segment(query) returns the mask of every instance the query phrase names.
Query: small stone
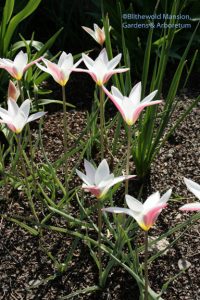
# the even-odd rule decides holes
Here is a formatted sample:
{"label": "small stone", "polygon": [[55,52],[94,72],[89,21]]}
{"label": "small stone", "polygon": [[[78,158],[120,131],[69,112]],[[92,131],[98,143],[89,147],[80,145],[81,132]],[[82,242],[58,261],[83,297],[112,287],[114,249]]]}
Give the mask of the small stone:
{"label": "small stone", "polygon": [[[167,238],[162,238],[164,239],[160,240],[157,242],[149,246],[149,251],[154,253],[158,253],[157,252],[165,250],[165,248],[167,248],[168,247],[170,243],[168,242]],[[150,243],[156,240],[159,237],[155,236],[157,237],[149,237],[149,241]],[[164,251],[161,255],[161,256],[167,254],[167,253],[169,250],[170,249],[166,249],[166,251]]]}
{"label": "small stone", "polygon": [[191,265],[191,263],[184,258],[182,258],[178,260],[178,266],[180,270],[188,269]]}
{"label": "small stone", "polygon": [[32,289],[33,288],[35,287],[35,288],[39,286],[42,282],[41,280],[37,279],[35,280],[31,280],[29,281],[29,285]]}

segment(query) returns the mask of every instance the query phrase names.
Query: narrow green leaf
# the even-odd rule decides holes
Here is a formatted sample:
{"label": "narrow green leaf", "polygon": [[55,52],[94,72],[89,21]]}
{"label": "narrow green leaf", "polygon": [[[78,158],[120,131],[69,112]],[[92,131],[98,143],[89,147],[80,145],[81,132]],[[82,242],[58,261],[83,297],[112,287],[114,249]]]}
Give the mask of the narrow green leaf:
{"label": "narrow green leaf", "polygon": [[7,53],[7,51],[9,47],[10,42],[14,32],[16,29],[19,23],[30,15],[35,11],[39,4],[40,4],[41,0],[29,0],[29,1],[25,7],[17,14],[11,19],[7,28],[4,39],[4,53]]}

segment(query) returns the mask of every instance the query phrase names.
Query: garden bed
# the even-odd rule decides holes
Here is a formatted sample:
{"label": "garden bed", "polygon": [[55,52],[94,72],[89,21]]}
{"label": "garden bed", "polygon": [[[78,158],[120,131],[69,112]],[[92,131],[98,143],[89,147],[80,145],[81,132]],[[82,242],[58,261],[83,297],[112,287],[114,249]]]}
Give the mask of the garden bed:
{"label": "garden bed", "polygon": [[[1,259],[0,272],[0,299],[16,300],[23,299],[46,299],[50,300],[60,299],[69,294],[88,287],[98,285],[98,272],[93,260],[90,255],[88,247],[82,242],[78,242],[67,270],[63,273],[59,273],[46,252],[52,252],[60,262],[62,261],[71,248],[73,241],[72,237],[59,233],[52,232],[44,229],[41,238],[33,237],[25,231],[5,218],[1,218],[0,225],[0,255]],[[184,176],[200,183],[199,169],[200,161],[199,155],[200,145],[199,133],[200,127],[200,105],[198,105],[184,121],[179,129],[170,138],[160,152],[156,160],[152,165],[150,175],[145,186],[145,193],[149,195],[157,190],[163,192],[172,187],[174,192],[168,208],[159,216],[159,220],[149,234],[151,236],[158,236],[190,216],[177,211],[180,204],[194,200],[192,194],[188,192],[183,182]],[[171,283],[163,299],[198,300],[200,296],[199,281],[200,264],[199,257],[199,241],[200,223],[198,220],[192,227],[185,231],[175,245],[150,265],[149,271],[150,285],[154,290],[159,291],[165,281],[174,276],[180,271],[178,265],[179,259],[185,259],[191,263],[190,268],[183,274]],[[120,267],[113,267],[104,290],[85,294],[74,295],[71,299],[106,300],[138,299],[138,289],[132,277]],[[53,162],[63,154],[63,134],[62,123],[63,113],[58,111],[46,115],[42,135],[44,147],[48,158]],[[8,186],[0,191],[1,211],[5,216],[18,215],[29,217],[30,212],[22,191],[12,189]],[[86,125],[86,111],[74,109],[67,112],[69,131],[73,136],[68,139],[68,147],[72,146],[74,142]],[[179,95],[176,110],[173,115],[172,123],[176,121],[177,116],[192,102],[197,92],[192,90],[191,94],[187,93]],[[63,218],[54,216],[51,224],[57,224],[65,229],[68,225]],[[136,189],[139,183],[135,180],[130,182],[130,194],[137,194]],[[85,193],[86,205],[95,205],[95,200]],[[79,158],[79,153],[68,161],[71,169]],[[45,159],[39,150],[36,155],[37,163],[42,163]],[[70,184],[70,188],[81,184],[80,180],[76,177]],[[166,243],[171,242],[181,233],[177,232],[165,240]],[[123,186],[116,195],[118,203],[123,195]],[[64,182],[63,167],[58,170],[60,180]],[[112,143],[112,132],[108,131],[108,143]],[[37,137],[37,128],[32,127],[33,138]],[[75,202],[71,212],[76,215],[77,206]],[[116,158],[116,163],[123,151],[123,146]],[[130,174],[134,174],[134,167],[132,162]],[[142,244],[142,234],[137,241]],[[122,141],[125,133],[123,131],[121,135]],[[95,157],[98,162],[99,157]]]}

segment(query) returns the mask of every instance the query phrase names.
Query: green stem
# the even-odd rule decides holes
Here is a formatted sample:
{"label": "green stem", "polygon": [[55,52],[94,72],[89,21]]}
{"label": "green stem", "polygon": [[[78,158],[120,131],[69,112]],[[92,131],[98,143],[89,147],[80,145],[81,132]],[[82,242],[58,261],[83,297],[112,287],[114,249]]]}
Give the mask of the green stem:
{"label": "green stem", "polygon": [[99,283],[101,287],[102,271],[102,257],[101,242],[102,226],[102,216],[101,205],[101,201],[102,200],[98,199],[98,251],[99,267]]}
{"label": "green stem", "polygon": [[26,168],[23,157],[23,151],[21,143],[21,134],[17,135],[16,136],[17,142],[19,154],[19,156],[21,159],[21,165],[23,173],[24,179],[26,185],[28,198],[29,204],[32,212],[37,222],[39,222],[39,220],[37,214],[35,210],[35,207],[32,199],[30,187],[28,181],[28,175],[26,169]]}
{"label": "green stem", "polygon": [[[131,126],[128,126],[128,140],[127,151],[127,155],[126,170],[126,174],[128,177],[129,173],[129,165],[130,155],[131,139]],[[125,195],[128,194],[128,186],[129,182],[130,181],[126,180],[125,185]]]}
{"label": "green stem", "polygon": [[[62,90],[63,106],[63,111],[64,115],[63,119],[64,135],[64,149],[65,157],[67,152],[67,123],[66,106],[66,99],[65,86],[62,86]],[[66,193],[68,196],[68,164],[67,157],[66,157],[65,158],[65,185]]]}
{"label": "green stem", "polygon": [[[31,167],[31,171],[33,178],[34,189],[36,194],[37,194],[37,187],[35,175],[34,170],[33,156],[34,157],[33,151],[32,140],[30,126],[31,125],[27,124],[28,134],[29,143],[30,149],[30,157]],[[18,84],[18,86],[20,93],[22,103],[24,100],[24,95],[23,88],[21,80],[18,80],[17,82]]]}
{"label": "green stem", "polygon": [[30,150],[30,159],[31,171],[33,179],[33,182],[35,195],[37,195],[37,197],[40,197],[40,195],[37,191],[37,182],[35,174],[34,159],[34,154],[32,142],[31,132],[29,124],[27,124],[28,131],[28,135]]}
{"label": "green stem", "polygon": [[18,82],[18,87],[20,92],[21,102],[25,101],[24,100],[24,94],[23,87],[20,79],[19,81],[18,79],[17,84]]}
{"label": "green stem", "polygon": [[145,231],[145,238],[144,242],[145,250],[144,265],[144,269],[145,285],[144,296],[144,300],[148,300],[148,231]]}
{"label": "green stem", "polygon": [[100,135],[101,151],[101,162],[104,158],[104,139],[105,127],[104,110],[104,93],[102,87],[100,87]]}

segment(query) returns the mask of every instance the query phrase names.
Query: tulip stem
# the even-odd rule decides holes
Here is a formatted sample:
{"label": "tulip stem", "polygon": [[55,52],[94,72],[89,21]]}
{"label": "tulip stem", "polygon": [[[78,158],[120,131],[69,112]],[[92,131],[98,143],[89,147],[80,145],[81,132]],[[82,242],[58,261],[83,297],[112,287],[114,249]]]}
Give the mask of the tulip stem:
{"label": "tulip stem", "polygon": [[[126,170],[126,174],[128,177],[129,173],[129,164],[130,156],[131,140],[131,126],[128,126],[128,140],[127,151],[127,155]],[[125,182],[125,195],[128,194],[128,188],[129,182],[127,179]]]}
{"label": "tulip stem", "polygon": [[24,100],[24,94],[23,87],[21,81],[22,80],[19,80],[17,81],[20,94],[21,100],[21,104]]}
{"label": "tulip stem", "polygon": [[21,143],[21,134],[17,135],[16,136],[17,142],[19,154],[19,156],[21,160],[21,165],[23,173],[25,183],[27,190],[28,199],[31,210],[37,222],[39,222],[39,220],[37,214],[35,210],[35,207],[32,199],[31,192],[28,180],[28,175],[26,169],[26,168],[23,157],[23,151]]}
{"label": "tulip stem", "polygon": [[[37,187],[35,175],[34,170],[33,156],[34,158],[33,151],[32,140],[30,126],[28,122],[27,127],[28,131],[28,135],[30,150],[30,154],[31,170],[33,178],[34,187],[36,194],[37,192]],[[24,95],[23,88],[21,80],[19,80],[17,81],[20,94],[21,100],[23,103],[24,99]]]}
{"label": "tulip stem", "polygon": [[63,106],[63,111],[64,115],[63,119],[64,135],[64,145],[65,161],[65,185],[66,193],[68,196],[68,163],[66,155],[67,151],[67,123],[66,106],[66,97],[65,86],[62,86],[62,90]]}
{"label": "tulip stem", "polygon": [[144,296],[144,300],[148,300],[148,231],[145,231],[145,238],[144,243],[145,249],[144,256],[145,254],[144,261],[144,269],[145,285]]}
{"label": "tulip stem", "polygon": [[101,245],[101,241],[102,225],[102,216],[101,205],[101,201],[102,200],[98,199],[98,252],[99,268],[99,283],[101,287],[102,268],[102,258]]}
{"label": "tulip stem", "polygon": [[100,136],[101,152],[101,162],[104,158],[104,139],[105,127],[104,110],[104,93],[102,87],[100,87]]}

